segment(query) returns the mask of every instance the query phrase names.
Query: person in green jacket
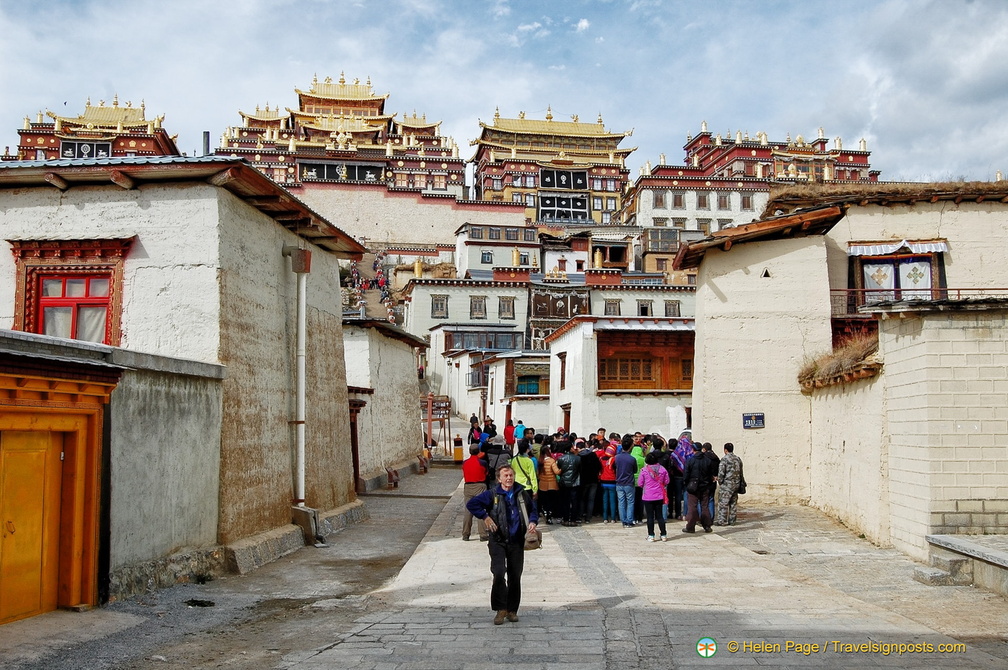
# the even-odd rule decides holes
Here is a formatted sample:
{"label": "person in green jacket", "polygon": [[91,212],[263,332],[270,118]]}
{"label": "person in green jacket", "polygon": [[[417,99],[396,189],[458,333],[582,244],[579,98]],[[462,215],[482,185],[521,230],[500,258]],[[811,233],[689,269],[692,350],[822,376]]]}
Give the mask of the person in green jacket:
{"label": "person in green jacket", "polygon": [[511,460],[511,465],[515,472],[515,482],[520,484],[531,493],[533,499],[537,499],[538,495],[538,481],[537,464],[530,456],[529,452],[530,448],[530,444],[528,439],[524,438],[518,442],[518,452]]}
{"label": "person in green jacket", "polygon": [[[633,444],[630,453],[637,462],[637,469],[635,475],[635,483],[639,482],[641,471],[645,465],[645,456],[642,443],[642,433],[636,432],[633,437]],[[643,498],[642,500],[643,490],[638,484],[635,488],[634,518],[637,523],[641,523],[644,519]]]}

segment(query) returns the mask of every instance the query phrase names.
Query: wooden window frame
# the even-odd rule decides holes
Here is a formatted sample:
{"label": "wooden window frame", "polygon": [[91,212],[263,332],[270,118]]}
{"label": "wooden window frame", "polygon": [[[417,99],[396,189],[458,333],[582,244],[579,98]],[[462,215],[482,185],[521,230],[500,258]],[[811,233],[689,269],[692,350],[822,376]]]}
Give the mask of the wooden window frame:
{"label": "wooden window frame", "polygon": [[93,277],[108,276],[110,280],[104,344],[119,347],[122,338],[123,270],[124,262],[136,238],[128,238],[91,240],[8,240],[15,260],[16,274],[14,329],[34,333],[42,333],[41,306],[41,281],[43,277]]}

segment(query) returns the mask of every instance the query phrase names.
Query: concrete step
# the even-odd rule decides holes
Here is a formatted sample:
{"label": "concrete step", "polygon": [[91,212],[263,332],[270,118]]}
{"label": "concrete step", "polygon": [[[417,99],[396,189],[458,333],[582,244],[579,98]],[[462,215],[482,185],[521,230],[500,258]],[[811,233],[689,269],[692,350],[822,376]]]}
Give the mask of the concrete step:
{"label": "concrete step", "polygon": [[919,566],[914,569],[913,577],[916,582],[932,586],[967,586],[973,583],[971,576],[957,575],[951,574],[943,569],[927,566]]}

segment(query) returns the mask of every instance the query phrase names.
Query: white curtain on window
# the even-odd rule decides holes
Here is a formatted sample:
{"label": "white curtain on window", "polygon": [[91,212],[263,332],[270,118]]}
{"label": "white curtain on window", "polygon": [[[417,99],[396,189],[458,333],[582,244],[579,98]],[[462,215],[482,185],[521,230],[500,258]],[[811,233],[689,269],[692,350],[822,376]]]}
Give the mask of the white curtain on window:
{"label": "white curtain on window", "polygon": [[931,268],[929,263],[925,261],[914,261],[912,262],[901,262],[899,266],[901,295],[902,300],[931,300]]}
{"label": "white curtain on window", "polygon": [[106,315],[107,311],[105,307],[85,307],[81,306],[78,311],[77,330],[77,339],[92,342],[103,342],[105,335]]}
{"label": "white curtain on window", "polygon": [[43,334],[56,337],[71,338],[72,311],[72,307],[45,307],[43,310]]}
{"label": "white curtain on window", "polygon": [[893,291],[895,276],[894,269],[891,264],[878,264],[864,263],[863,268],[863,275],[864,287],[866,289],[865,304],[894,299]]}

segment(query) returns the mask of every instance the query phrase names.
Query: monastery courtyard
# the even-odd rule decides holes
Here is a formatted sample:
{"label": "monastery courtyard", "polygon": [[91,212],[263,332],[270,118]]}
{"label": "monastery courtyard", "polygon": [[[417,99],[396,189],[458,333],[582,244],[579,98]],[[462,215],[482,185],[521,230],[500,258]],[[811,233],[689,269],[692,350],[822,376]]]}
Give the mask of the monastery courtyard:
{"label": "monastery courtyard", "polygon": [[[926,587],[911,578],[916,564],[894,550],[877,548],[816,511],[805,507],[749,507],[742,499],[738,526],[686,536],[671,522],[668,543],[645,543],[645,531],[596,522],[576,528],[544,526],[544,549],[527,554],[520,621],[494,627],[489,606],[489,562],[485,544],[461,541],[462,499],[459,468],[437,466],[427,475],[405,477],[399,489],[379,491],[364,497],[371,519],[336,535],[328,548],[305,548],[244,577],[231,577],[202,585],[181,585],[83,613],[59,611],[0,627],[0,665],[5,668],[187,668],[392,669],[396,668],[479,669],[506,662],[509,668],[612,668],[795,667],[1008,668],[1008,599],[971,587]],[[707,659],[697,654],[698,641],[709,637],[716,641],[716,652]],[[936,651],[919,653],[928,644]]]}

